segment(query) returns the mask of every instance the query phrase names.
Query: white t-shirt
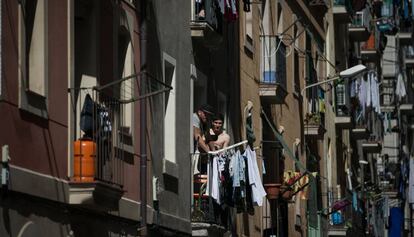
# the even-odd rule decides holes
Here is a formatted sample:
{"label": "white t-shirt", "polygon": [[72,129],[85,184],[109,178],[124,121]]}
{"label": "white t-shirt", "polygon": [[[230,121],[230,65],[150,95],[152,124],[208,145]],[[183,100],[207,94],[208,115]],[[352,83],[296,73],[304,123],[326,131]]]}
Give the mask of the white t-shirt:
{"label": "white t-shirt", "polygon": [[199,118],[197,114],[195,113],[193,113],[193,126],[197,128],[202,129],[201,127],[201,123]]}

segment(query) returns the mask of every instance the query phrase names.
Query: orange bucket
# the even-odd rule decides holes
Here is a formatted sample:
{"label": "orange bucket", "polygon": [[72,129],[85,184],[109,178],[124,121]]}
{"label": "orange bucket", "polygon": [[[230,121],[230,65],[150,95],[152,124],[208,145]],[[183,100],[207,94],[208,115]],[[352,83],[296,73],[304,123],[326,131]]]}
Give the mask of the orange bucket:
{"label": "orange bucket", "polygon": [[77,182],[93,182],[95,175],[95,168],[96,148],[96,144],[92,140],[88,139],[79,139],[74,142],[74,175],[73,180]]}

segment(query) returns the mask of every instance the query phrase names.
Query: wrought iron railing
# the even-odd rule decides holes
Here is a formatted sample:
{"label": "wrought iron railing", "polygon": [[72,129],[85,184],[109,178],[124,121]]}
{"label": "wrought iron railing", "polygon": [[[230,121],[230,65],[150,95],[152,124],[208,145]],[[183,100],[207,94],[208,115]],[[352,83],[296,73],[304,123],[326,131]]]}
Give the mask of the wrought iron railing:
{"label": "wrought iron railing", "polygon": [[[131,124],[125,116],[127,114],[131,114],[132,109],[127,103],[123,103],[120,96],[111,91],[103,89],[101,91],[98,86],[88,88],[77,88],[69,90],[71,101],[71,109],[72,113],[71,126],[74,136],[74,142],[87,140],[93,142],[93,150],[95,158],[93,179],[95,180],[122,187],[124,182],[123,177],[124,161],[133,158],[134,154]],[[84,156],[81,149],[80,170],[80,176],[82,176],[82,166],[86,164],[82,159]]]}
{"label": "wrought iron railing", "polygon": [[219,11],[218,8],[217,1],[213,0],[191,0],[191,22],[194,23],[208,23],[214,30],[218,30],[219,28],[219,19],[217,15]]}
{"label": "wrought iron railing", "polygon": [[365,8],[364,10],[356,12],[356,13],[352,20],[351,27],[364,27],[368,29],[370,29],[370,22],[372,17],[368,8]]}
{"label": "wrought iron railing", "polygon": [[346,199],[335,199],[329,209],[329,214],[328,212],[330,228],[343,228],[350,224],[352,219],[352,202]]}
{"label": "wrought iron railing", "polygon": [[261,63],[261,83],[268,84],[276,84],[280,85],[284,88],[286,88],[286,47],[284,43],[280,40],[278,36],[272,35],[260,35],[261,43],[262,58]]}

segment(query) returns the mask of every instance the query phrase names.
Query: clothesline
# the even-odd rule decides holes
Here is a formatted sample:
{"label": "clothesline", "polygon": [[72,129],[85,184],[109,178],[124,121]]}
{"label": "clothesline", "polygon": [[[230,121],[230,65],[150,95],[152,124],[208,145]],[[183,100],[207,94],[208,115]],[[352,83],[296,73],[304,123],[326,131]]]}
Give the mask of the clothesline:
{"label": "clothesline", "polygon": [[227,150],[234,148],[238,146],[240,146],[245,144],[249,141],[245,140],[241,142],[240,142],[224,148],[219,150],[213,151],[209,151],[208,154],[215,155]]}

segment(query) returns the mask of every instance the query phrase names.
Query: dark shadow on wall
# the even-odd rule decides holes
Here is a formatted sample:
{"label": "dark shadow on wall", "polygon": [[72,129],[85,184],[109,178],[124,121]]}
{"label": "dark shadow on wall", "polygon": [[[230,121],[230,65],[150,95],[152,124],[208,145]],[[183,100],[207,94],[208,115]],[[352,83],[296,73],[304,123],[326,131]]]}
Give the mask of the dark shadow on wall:
{"label": "dark shadow on wall", "polygon": [[[160,42],[159,29],[157,28],[158,24],[155,6],[152,1],[147,1],[147,48],[147,63],[146,67],[149,75],[152,79],[147,80],[146,91],[154,91],[163,89],[162,85],[154,80],[153,79],[157,79],[163,82],[163,57]],[[149,142],[148,157],[152,160],[160,160],[163,156],[163,146],[164,142],[163,138],[164,124],[164,97],[162,93],[154,96],[149,97],[148,101],[147,114],[149,119],[147,129],[147,138]],[[153,171],[156,175],[162,173],[162,162],[152,162]]]}
{"label": "dark shadow on wall", "polygon": [[[21,226],[13,226],[13,223],[17,223],[19,219],[31,220],[43,230],[49,225],[60,225],[60,236],[64,237],[68,236],[72,230],[74,236],[78,237],[89,236],[103,237],[116,236],[136,236],[137,232],[138,222],[103,213],[82,208],[78,206],[70,206],[65,204],[31,196],[16,192],[8,191],[6,195],[4,193],[0,198],[0,208],[2,215],[0,226],[5,226],[7,233],[11,236],[18,231]],[[42,219],[42,223],[37,222]]]}

